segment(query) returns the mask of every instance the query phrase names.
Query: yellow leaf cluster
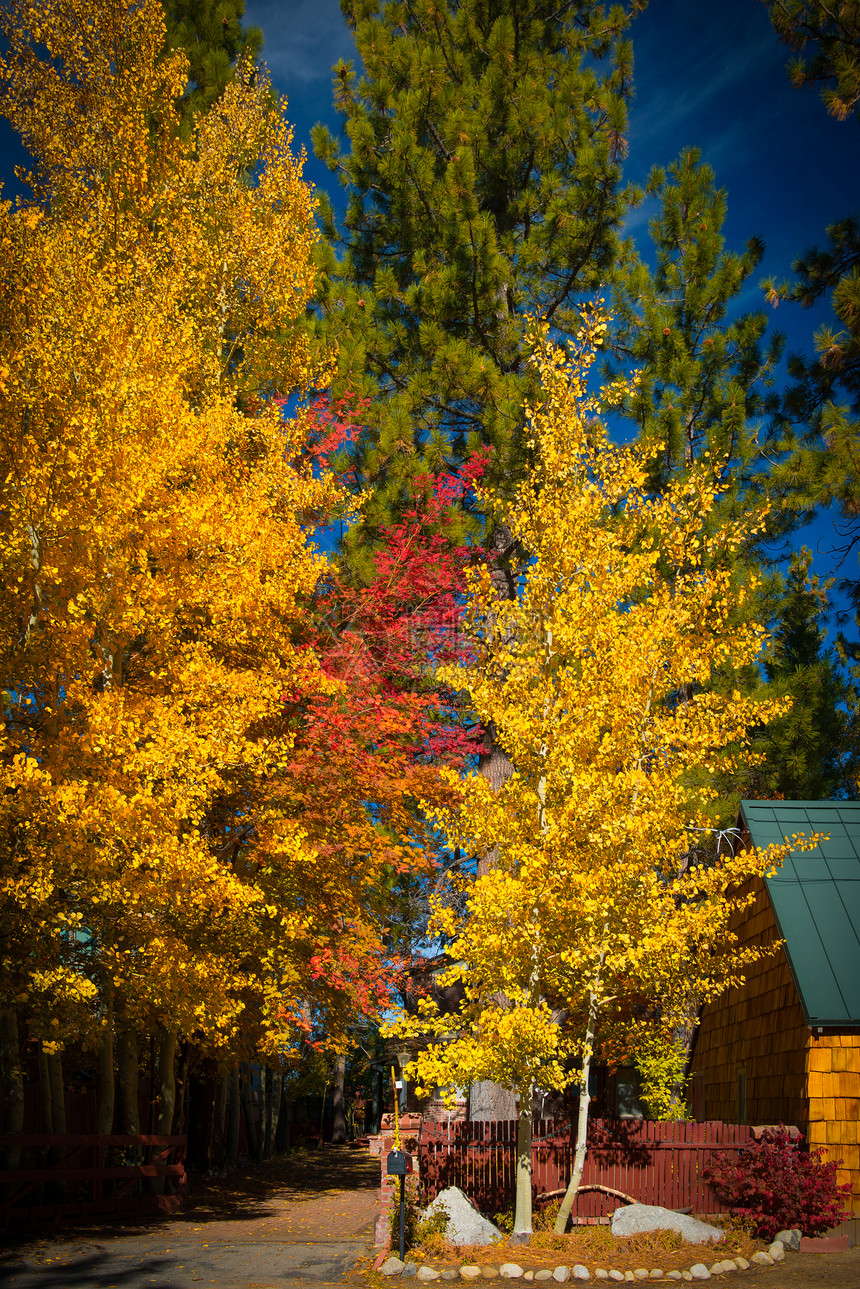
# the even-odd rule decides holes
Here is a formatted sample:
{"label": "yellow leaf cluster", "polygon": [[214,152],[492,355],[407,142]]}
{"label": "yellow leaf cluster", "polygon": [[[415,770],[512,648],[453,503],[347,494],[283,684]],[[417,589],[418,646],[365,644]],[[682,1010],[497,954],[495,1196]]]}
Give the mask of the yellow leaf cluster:
{"label": "yellow leaf cluster", "polygon": [[417,1018],[397,1020],[401,1032],[435,1038],[413,1067],[419,1082],[445,1085],[490,1078],[522,1090],[525,1105],[532,1084],[563,1088],[598,1041],[613,1059],[630,1059],[641,1031],[636,1017],[668,1027],[688,1023],[700,1004],[740,978],[756,951],[738,950],[728,926],[743,881],[778,864],[787,848],[689,862],[707,823],[716,767],[746,742],[747,732],[782,710],[779,703],[720,693],[711,683],[723,667],[753,664],[764,642],[764,630],[737,612],[752,589],[732,580],[720,555],[743,539],[742,525],[717,527],[711,518],[720,485],[706,462],[654,497],[645,490],[646,462],[636,448],[612,446],[595,415],[597,404],[587,393],[587,374],[606,319],[596,310],[587,314],[576,357],[568,361],[539,332],[534,339],[543,392],[526,425],[535,464],[512,498],[487,495],[484,500],[525,552],[516,572],[518,597],[499,602],[486,570],[474,573],[466,617],[478,643],[475,663],[448,671],[449,684],[467,692],[480,721],[493,727],[515,770],[496,794],[478,773],[466,780],[461,803],[435,813],[451,845],[492,858],[491,870],[471,885],[463,918],[439,909],[437,929],[452,939],[447,981],[461,980],[466,996],[457,1030],[428,1003]]}
{"label": "yellow leaf cluster", "polygon": [[291,148],[291,134],[263,76],[239,75],[187,145],[180,136],[176,104],[186,73],[181,55],[162,56],[165,21],[155,0],[12,0],[5,17],[8,46],[0,61],[0,105],[34,155],[34,204],[0,205],[0,237],[6,270],[0,292],[0,663],[6,722],[0,757],[0,927],[2,1003],[18,1000],[33,1032],[53,1039],[52,1028],[96,1042],[108,1007],[129,1026],[169,1026],[216,1051],[286,1053],[301,1034],[301,1014],[326,986],[314,973],[315,956],[334,943],[372,951],[376,942],[361,924],[363,896],[391,846],[372,848],[362,785],[352,782],[331,809],[357,824],[350,843],[322,845],[319,827],[307,828],[286,774],[296,731],[284,717],[284,698],[341,691],[301,641],[307,601],[326,565],[307,529],[344,500],[334,479],[302,465],[302,434],[258,401],[269,392],[304,391],[324,375],[327,358],[313,353],[299,325],[313,282],[314,199]]}

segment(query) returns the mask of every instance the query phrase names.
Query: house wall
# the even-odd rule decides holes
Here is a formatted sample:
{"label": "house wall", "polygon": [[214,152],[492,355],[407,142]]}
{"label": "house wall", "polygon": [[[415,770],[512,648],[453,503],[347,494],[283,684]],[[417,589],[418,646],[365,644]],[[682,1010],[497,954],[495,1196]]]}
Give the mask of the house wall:
{"label": "house wall", "polygon": [[[860,1032],[817,1035],[809,1031],[782,947],[774,954],[745,969],[746,981],[703,1008],[691,1063],[691,1080],[697,1084],[701,1119],[762,1124],[795,1124],[807,1137],[810,1146],[823,1148],[825,1158],[842,1159],[838,1180],[852,1184],[852,1196],[848,1206],[860,1218]],[[763,882],[757,878],[746,888],[755,894],[754,904],[742,915],[736,928],[740,944],[773,944],[780,938]]]}
{"label": "house wall", "polygon": [[823,1148],[826,1157],[843,1161],[837,1175],[840,1182],[849,1182],[852,1187],[851,1207],[855,1217],[860,1217],[860,1032],[836,1034],[809,1035],[807,1039],[808,1091],[808,1139],[811,1146]]}
{"label": "house wall", "polygon": [[[794,1123],[805,1133],[807,1120],[805,1051],[809,1033],[783,949],[745,968],[745,984],[731,989],[703,1008],[694,1048],[690,1075],[699,1082],[701,1119],[756,1124]],[[744,912],[736,928],[740,944],[774,944],[779,938],[770,903],[761,878],[746,887],[755,893],[755,903]]]}

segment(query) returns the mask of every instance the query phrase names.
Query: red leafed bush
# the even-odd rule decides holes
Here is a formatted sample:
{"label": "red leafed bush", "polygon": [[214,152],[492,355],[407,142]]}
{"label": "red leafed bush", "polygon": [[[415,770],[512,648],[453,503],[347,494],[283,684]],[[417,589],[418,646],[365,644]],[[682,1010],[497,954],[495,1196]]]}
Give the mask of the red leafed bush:
{"label": "red leafed bush", "polygon": [[739,1152],[718,1155],[704,1172],[704,1179],[711,1184],[734,1218],[739,1219],[759,1237],[771,1241],[779,1230],[798,1228],[806,1236],[818,1236],[851,1215],[842,1208],[851,1188],[849,1184],[841,1185],[836,1180],[837,1162],[824,1162],[818,1149],[808,1151],[801,1148],[799,1140],[793,1140],[784,1125],[764,1131],[760,1140]]}

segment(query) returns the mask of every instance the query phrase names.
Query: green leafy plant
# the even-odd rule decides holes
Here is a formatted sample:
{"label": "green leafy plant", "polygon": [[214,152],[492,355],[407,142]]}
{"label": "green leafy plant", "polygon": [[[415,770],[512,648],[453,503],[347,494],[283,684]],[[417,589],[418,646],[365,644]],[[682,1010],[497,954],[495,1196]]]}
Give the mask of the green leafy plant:
{"label": "green leafy plant", "polygon": [[438,1236],[445,1237],[450,1220],[448,1213],[443,1209],[439,1209],[434,1212],[420,1217],[417,1224],[417,1243],[423,1246],[425,1242]]}
{"label": "green leafy plant", "polygon": [[640,1075],[642,1097],[652,1118],[659,1121],[679,1121],[687,1118],[686,1109],[677,1091],[683,1085],[687,1056],[686,1044],[680,1040],[676,1032],[665,1032],[655,1027],[647,1036],[634,1057],[636,1066]]}

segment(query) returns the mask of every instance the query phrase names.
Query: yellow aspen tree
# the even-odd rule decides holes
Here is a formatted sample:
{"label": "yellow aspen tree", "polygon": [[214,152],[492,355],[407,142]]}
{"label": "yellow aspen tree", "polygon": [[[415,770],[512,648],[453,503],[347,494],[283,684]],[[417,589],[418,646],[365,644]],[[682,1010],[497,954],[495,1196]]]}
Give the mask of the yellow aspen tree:
{"label": "yellow aspen tree", "polygon": [[354,773],[331,808],[344,837],[334,846],[317,819],[310,833],[302,818],[307,782],[290,798],[289,766],[304,700],[344,692],[304,642],[304,614],[325,565],[309,534],[344,501],[337,483],[304,459],[304,431],[258,403],[273,388],[285,396],[324,381],[327,360],[312,353],[301,324],[313,281],[314,198],[291,147],[291,134],[262,74],[237,77],[188,142],[182,142],[177,107],[186,79],[183,55],[162,56],[165,20],[155,0],[12,0],[2,18],[7,45],[0,62],[0,109],[18,128],[33,158],[33,201],[0,205],[0,238],[6,271],[0,291],[0,670],[5,722],[0,767],[0,943],[3,1052],[17,1049],[19,1017],[50,1057],[72,1036],[99,1049],[112,1069],[110,1024],[122,1035],[162,1031],[169,1066],[177,1033],[216,1054],[286,1056],[302,1038],[300,1003],[321,993],[320,950],[339,941],[360,961],[380,953],[379,934],[364,919],[364,902],[381,867],[409,859],[390,839],[381,844]]}
{"label": "yellow aspen tree", "polygon": [[711,518],[719,487],[707,461],[654,497],[645,490],[647,460],[637,448],[612,446],[597,417],[618,389],[589,396],[587,377],[607,324],[598,309],[586,312],[576,356],[569,362],[538,332],[534,357],[542,380],[541,402],[529,413],[527,433],[533,466],[512,497],[486,496],[484,500],[525,552],[516,571],[518,598],[500,603],[483,568],[472,574],[466,617],[478,649],[474,664],[448,671],[448,683],[466,692],[480,721],[493,724],[515,772],[495,793],[478,773],[461,783],[462,799],[435,814],[449,841],[477,857],[495,849],[498,859],[469,889],[465,914],[438,908],[435,926],[450,942],[446,983],[461,982],[466,997],[459,1018],[439,1015],[431,998],[421,1001],[418,1017],[397,1020],[398,1032],[428,1039],[410,1069],[420,1085],[443,1087],[488,1078],[509,1085],[519,1094],[515,1236],[526,1241],[531,1229],[531,1125],[533,1090],[579,1086],[575,1167],[555,1230],[563,1231],[580,1178],[586,1150],[590,1063],[594,1052],[627,1059],[655,1031],[665,1034],[689,1014],[691,998],[703,1002],[739,980],[759,950],[737,947],[728,927],[742,881],[779,863],[782,851],[722,856],[706,867],[681,865],[716,793],[711,776],[746,748],[747,731],[774,716],[779,704],[712,690],[714,674],[756,662],[765,632],[738,612],[755,587],[737,582],[724,556],[746,536],[740,523],[715,528]]}

